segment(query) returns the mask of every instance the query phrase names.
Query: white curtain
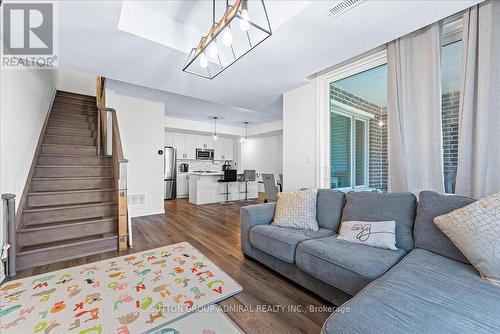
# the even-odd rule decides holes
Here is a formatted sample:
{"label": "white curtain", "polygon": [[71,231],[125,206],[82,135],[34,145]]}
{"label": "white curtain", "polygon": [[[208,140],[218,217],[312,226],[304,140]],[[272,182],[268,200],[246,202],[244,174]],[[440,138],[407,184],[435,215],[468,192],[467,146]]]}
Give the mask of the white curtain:
{"label": "white curtain", "polygon": [[440,25],[436,23],[425,28],[388,43],[388,135],[389,191],[396,192],[412,192],[417,194],[422,190],[433,190],[440,193],[444,193],[443,160],[441,110],[440,50]]}
{"label": "white curtain", "polygon": [[468,9],[464,16],[463,43],[463,81],[460,104],[459,145],[458,163],[455,193],[478,198],[500,191],[500,1],[488,1]]}

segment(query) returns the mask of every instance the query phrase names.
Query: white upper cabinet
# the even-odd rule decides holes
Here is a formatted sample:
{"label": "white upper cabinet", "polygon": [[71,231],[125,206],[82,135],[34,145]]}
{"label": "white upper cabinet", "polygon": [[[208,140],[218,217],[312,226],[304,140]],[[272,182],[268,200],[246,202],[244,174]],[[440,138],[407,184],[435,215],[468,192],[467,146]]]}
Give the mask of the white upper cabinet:
{"label": "white upper cabinet", "polygon": [[214,159],[217,160],[233,160],[233,139],[231,138],[223,137],[219,137],[216,142],[215,147],[215,155]]}
{"label": "white upper cabinet", "polygon": [[173,134],[166,133],[165,136],[165,146],[169,147],[173,147]]}
{"label": "white upper cabinet", "polygon": [[226,138],[224,146],[225,147],[224,152],[225,150],[225,160],[233,160],[234,141],[233,138]]}
{"label": "white upper cabinet", "polygon": [[197,136],[196,137],[196,148],[205,149],[213,149],[214,147],[214,140],[212,136],[209,136],[199,135]]}
{"label": "white upper cabinet", "polygon": [[188,135],[185,135],[185,150],[186,158],[189,159],[196,159],[196,137],[198,136],[186,134]]}
{"label": "white upper cabinet", "polygon": [[171,146],[177,149],[177,159],[187,159],[192,160],[196,159],[196,148],[207,149],[214,149],[214,160],[233,160],[233,151],[234,149],[233,138],[218,136],[217,140],[213,140],[213,136],[205,135],[197,135],[177,133],[166,133],[165,142],[165,146]]}

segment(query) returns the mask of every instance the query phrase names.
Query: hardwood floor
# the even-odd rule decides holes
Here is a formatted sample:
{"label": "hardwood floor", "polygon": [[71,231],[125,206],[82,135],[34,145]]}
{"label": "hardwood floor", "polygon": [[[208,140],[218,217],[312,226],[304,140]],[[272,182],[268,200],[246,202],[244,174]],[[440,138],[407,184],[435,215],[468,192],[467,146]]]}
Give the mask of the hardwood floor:
{"label": "hardwood floor", "polygon": [[[255,261],[245,259],[240,249],[239,216],[240,207],[248,204],[236,202],[228,206],[217,204],[197,206],[190,204],[185,198],[165,202],[166,215],[156,215],[133,219],[134,248],[122,253],[115,251],[47,265],[21,271],[16,278],[20,278],[93,262],[184,241],[189,242],[203,253],[244,287],[243,292],[220,303],[227,310],[226,314],[247,333],[320,333],[321,326],[331,313],[325,312],[293,312],[300,308],[305,310],[312,306],[319,307],[332,305]],[[264,307],[274,307],[271,312],[262,312]],[[284,306],[288,309],[282,310],[280,305]]]}

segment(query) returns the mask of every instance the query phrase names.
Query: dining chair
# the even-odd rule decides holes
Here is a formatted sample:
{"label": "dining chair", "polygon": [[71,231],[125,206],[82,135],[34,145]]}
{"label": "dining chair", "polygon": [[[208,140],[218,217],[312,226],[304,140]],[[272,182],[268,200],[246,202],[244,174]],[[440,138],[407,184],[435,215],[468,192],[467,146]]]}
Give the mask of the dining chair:
{"label": "dining chair", "polygon": [[266,203],[269,201],[276,201],[277,199],[278,189],[276,185],[274,174],[264,174],[263,172],[262,176],[265,192],[265,198],[264,202]]}

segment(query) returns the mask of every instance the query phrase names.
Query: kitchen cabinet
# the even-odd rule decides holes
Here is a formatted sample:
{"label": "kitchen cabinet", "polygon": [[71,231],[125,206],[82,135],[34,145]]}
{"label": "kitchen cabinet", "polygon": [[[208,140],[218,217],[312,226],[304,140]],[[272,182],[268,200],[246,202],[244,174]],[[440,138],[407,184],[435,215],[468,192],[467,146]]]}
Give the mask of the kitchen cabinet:
{"label": "kitchen cabinet", "polygon": [[224,137],[219,137],[216,142],[215,145],[215,155],[214,159],[217,160],[233,160],[233,140],[232,138]]}
{"label": "kitchen cabinet", "polygon": [[187,160],[188,159],[196,159],[196,137],[198,136],[188,134],[184,136],[184,142],[185,146],[184,147],[184,152]]}
{"label": "kitchen cabinet", "polygon": [[214,149],[214,140],[212,136],[209,136],[200,135],[196,136],[196,148],[207,149]]}
{"label": "kitchen cabinet", "polygon": [[166,133],[165,136],[165,146],[171,147],[175,147],[173,145],[173,134],[170,134]]}
{"label": "kitchen cabinet", "polygon": [[182,134],[175,134],[174,132],[172,141],[172,145],[177,151],[177,159],[187,159],[187,157],[185,151],[185,136]]}
{"label": "kitchen cabinet", "polygon": [[189,192],[189,174],[187,173],[178,173],[177,176],[177,197],[187,197]]}
{"label": "kitchen cabinet", "polygon": [[233,138],[220,136],[214,141],[213,136],[176,133],[166,133],[165,142],[165,146],[173,146],[177,151],[177,159],[182,160],[192,160],[196,159],[196,148],[207,149],[214,149],[214,160],[224,161],[227,160],[233,160],[234,141]]}
{"label": "kitchen cabinet", "polygon": [[233,160],[233,156],[234,142],[233,138],[225,138],[224,145],[224,153],[225,155],[224,160]]}

